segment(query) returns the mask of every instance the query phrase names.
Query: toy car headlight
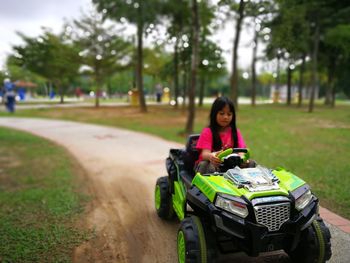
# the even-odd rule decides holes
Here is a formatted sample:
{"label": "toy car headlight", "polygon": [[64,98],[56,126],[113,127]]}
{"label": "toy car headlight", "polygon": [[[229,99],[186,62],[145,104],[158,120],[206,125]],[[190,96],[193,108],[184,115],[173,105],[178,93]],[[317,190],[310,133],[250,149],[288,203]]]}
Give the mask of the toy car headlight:
{"label": "toy car headlight", "polygon": [[218,195],[216,199],[215,205],[218,207],[243,218],[247,217],[248,213],[248,210],[245,204],[235,201],[227,199],[219,195]]}
{"label": "toy car headlight", "polygon": [[311,201],[313,196],[310,190],[308,190],[297,199],[296,198],[295,204],[295,208],[300,211],[301,210],[305,208],[310,202]]}

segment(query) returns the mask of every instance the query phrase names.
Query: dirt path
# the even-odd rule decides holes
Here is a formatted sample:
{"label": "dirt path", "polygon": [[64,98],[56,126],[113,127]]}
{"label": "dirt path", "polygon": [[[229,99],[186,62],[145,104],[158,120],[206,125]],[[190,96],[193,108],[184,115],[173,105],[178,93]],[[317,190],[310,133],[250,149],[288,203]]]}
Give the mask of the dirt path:
{"label": "dirt path", "polygon": [[54,141],[66,147],[77,159],[88,172],[88,184],[94,198],[91,214],[87,218],[88,226],[96,229],[96,238],[78,248],[74,256],[74,262],[133,262],[137,263],[144,262],[176,262],[176,240],[177,222],[165,223],[158,218],[154,210],[153,191],[156,178],[165,174],[164,160],[171,146],[176,147],[176,144],[151,136],[118,129],[60,121],[51,121],[35,119],[19,119],[1,118],[1,124],[7,126],[27,131]]}
{"label": "dirt path", "polygon": [[[67,148],[87,171],[87,182],[93,196],[91,213],[86,217],[86,224],[95,230],[97,236],[75,250],[73,262],[93,262],[172,263],[177,262],[176,247],[176,234],[179,222],[166,222],[159,219],[156,214],[154,208],[153,192],[156,179],[160,176],[165,175],[165,168],[164,161],[171,147],[179,148],[183,146],[152,136],[120,129],[63,121],[54,121],[35,119],[9,118],[0,118],[0,125],[27,131],[51,140]],[[250,258],[240,255],[227,259],[223,258],[220,262],[268,262],[288,262],[287,258],[269,255],[258,258]]]}

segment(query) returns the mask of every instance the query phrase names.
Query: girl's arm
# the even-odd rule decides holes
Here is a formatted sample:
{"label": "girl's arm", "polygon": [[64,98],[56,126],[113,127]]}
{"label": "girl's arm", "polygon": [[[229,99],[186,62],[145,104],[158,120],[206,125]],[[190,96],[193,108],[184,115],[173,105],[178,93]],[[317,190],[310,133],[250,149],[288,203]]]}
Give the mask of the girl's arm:
{"label": "girl's arm", "polygon": [[218,152],[211,152],[211,151],[207,149],[203,149],[201,153],[202,154],[202,158],[203,160],[207,160],[215,166],[219,166],[217,165],[221,164],[221,160],[217,157]]}

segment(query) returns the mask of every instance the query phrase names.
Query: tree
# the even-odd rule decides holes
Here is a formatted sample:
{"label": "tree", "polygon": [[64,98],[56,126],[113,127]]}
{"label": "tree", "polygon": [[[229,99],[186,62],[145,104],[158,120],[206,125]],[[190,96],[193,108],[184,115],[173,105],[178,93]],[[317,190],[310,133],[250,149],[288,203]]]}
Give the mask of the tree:
{"label": "tree", "polygon": [[162,5],[162,0],[154,0],[140,1],[132,0],[128,1],[120,0],[93,0],[93,3],[96,4],[98,10],[103,13],[104,16],[113,19],[117,21],[121,19],[126,19],[130,23],[136,25],[137,29],[137,75],[136,73],[137,81],[137,86],[139,93],[140,108],[142,112],[146,112],[147,108],[145,100],[143,82],[143,38],[144,32],[148,25],[157,23],[160,12]]}
{"label": "tree", "polygon": [[298,107],[301,107],[302,105],[303,96],[302,95],[304,81],[304,77],[306,62],[306,53],[302,53],[301,60],[301,64],[299,70],[299,75],[298,92]]}
{"label": "tree", "polygon": [[162,47],[158,46],[160,47],[152,48],[154,49],[148,48],[144,49],[144,72],[146,75],[150,75],[152,78],[152,84],[151,82],[152,89],[156,86],[157,82],[167,79],[168,75],[169,75],[167,71],[166,73],[167,65],[172,64],[171,58],[169,54],[164,51]]}
{"label": "tree", "polygon": [[209,79],[216,77],[224,73],[223,67],[225,64],[224,60],[222,56],[222,51],[220,47],[210,39],[214,31],[218,29],[218,24],[214,22],[215,16],[215,7],[208,2],[210,1],[201,1],[199,4],[199,11],[200,27],[199,56],[200,59],[199,64],[199,101],[198,105],[201,106],[203,105],[203,99],[205,91],[205,84],[211,80]]}
{"label": "tree", "polygon": [[329,29],[334,27],[341,23],[348,24],[349,21],[350,7],[347,1],[325,0],[318,1],[314,0],[310,1],[305,1],[305,0],[301,2],[305,5],[307,11],[305,18],[309,23],[311,28],[312,33],[312,69],[313,83],[311,91],[311,95],[308,112],[313,112],[314,104],[314,95],[316,87],[318,84],[317,72],[318,68],[319,51],[320,42],[323,42],[324,38],[324,35]]}
{"label": "tree", "polygon": [[201,106],[203,105],[203,99],[205,91],[205,84],[209,82],[210,80],[218,77],[223,75],[227,73],[225,69],[225,61],[222,55],[222,50],[217,44],[210,40],[206,39],[202,39],[200,42],[200,57],[202,61],[199,65],[199,101],[198,105]]}
{"label": "tree", "polygon": [[186,39],[183,43],[184,47],[186,44],[187,48],[183,48],[179,54],[180,58],[180,63],[182,71],[182,84],[183,102],[182,107],[185,111],[186,102],[186,98],[188,95],[189,80],[190,76],[189,72],[191,68],[191,60],[192,48],[189,44],[187,38]]}
{"label": "tree", "polygon": [[[274,18],[268,24],[271,29],[271,37],[267,49],[268,52],[271,57],[277,57],[278,65],[280,65],[280,60],[284,58],[287,62],[287,76],[289,76],[287,83],[287,94],[290,94],[287,98],[287,106],[291,103],[291,84],[290,80],[291,74],[291,68],[293,68],[296,61],[301,58],[305,61],[305,56],[309,49],[310,36],[309,25],[305,19],[306,11],[306,7],[298,2],[291,0],[286,0],[282,1],[278,1],[279,5],[276,9]],[[304,69],[303,65],[300,69],[299,96],[299,104],[301,104],[301,99]],[[279,78],[279,70],[276,71]]]}
{"label": "tree", "polygon": [[191,11],[188,5],[187,1],[182,0],[176,1],[168,0],[164,2],[164,7],[162,11],[164,15],[168,18],[169,22],[166,26],[167,27],[168,39],[173,42],[174,47],[173,71],[174,93],[175,107],[178,107],[178,99],[180,92],[179,80],[180,66],[180,52],[184,49],[182,36],[187,36],[187,33],[189,33],[190,27],[189,28],[190,23]]}
{"label": "tree", "polygon": [[252,80],[251,102],[251,105],[254,106],[256,105],[256,86],[257,82],[256,73],[257,52],[258,46],[258,31],[257,29],[258,25],[256,22],[255,26],[253,44],[253,52],[251,68]]}
{"label": "tree", "polygon": [[193,133],[193,126],[195,115],[195,98],[197,75],[198,64],[199,54],[199,22],[198,5],[197,0],[192,0],[192,45],[191,68],[191,84],[189,88],[188,95],[189,99],[188,114],[186,126],[185,130],[187,134]]}
{"label": "tree", "polygon": [[349,100],[350,96],[350,79],[349,72],[350,64],[350,60],[349,58],[346,60],[342,60],[339,64],[336,76],[337,76],[336,80],[333,87],[334,92],[333,93],[333,101],[335,101],[334,98],[335,94],[335,90],[342,91],[343,91]]}
{"label": "tree", "polygon": [[308,111],[312,113],[314,106],[314,100],[316,87],[318,84],[317,67],[318,69],[318,53],[320,34],[320,15],[316,9],[314,9],[313,14],[314,12],[313,16],[315,16],[314,25],[315,31],[314,29],[313,38],[312,59],[312,85],[311,89],[309,107]]}
{"label": "tree", "polygon": [[64,96],[69,85],[78,74],[78,70],[80,65],[80,59],[78,55],[77,47],[70,43],[64,42],[61,36],[56,36],[47,29],[44,32],[41,36],[34,38],[28,37],[21,33],[19,35],[25,43],[23,46],[14,46],[15,55],[13,57],[14,63],[35,73],[42,76],[53,83],[59,89],[59,93],[61,97],[61,103],[64,103]]}
{"label": "tree", "polygon": [[341,75],[337,73],[342,71],[342,64],[346,64],[350,56],[350,26],[345,24],[340,24],[333,27],[326,31],[324,39],[324,45],[321,46],[322,50],[321,54],[327,56],[326,62],[327,64],[328,77],[328,81],[325,98],[325,104],[328,105],[335,106],[335,85],[336,77]]}
{"label": "tree", "polygon": [[132,51],[130,43],[119,36],[122,32],[118,32],[113,25],[107,26],[101,15],[92,10],[89,15],[83,13],[80,19],[74,20],[72,26],[67,33],[70,38],[74,41],[81,51],[79,52],[83,65],[88,66],[92,71],[92,75],[96,85],[95,96],[95,106],[99,108],[99,98],[101,93],[101,89],[105,81],[113,75],[117,71],[129,66],[131,62],[131,51]]}
{"label": "tree", "polygon": [[240,0],[238,6],[234,1],[228,0],[221,0],[218,4],[224,5],[228,5],[231,9],[232,11],[236,12],[237,16],[235,28],[235,34],[233,46],[232,65],[232,72],[230,81],[231,87],[231,97],[236,107],[238,106],[238,50],[240,39],[241,30],[244,17],[245,17],[245,11],[246,1],[244,0]]}
{"label": "tree", "polygon": [[[35,83],[42,87],[46,88],[46,84],[47,80],[43,77],[21,66],[18,66],[14,60],[14,56],[9,56],[6,62],[6,67],[10,77],[13,81],[21,80]],[[48,95],[48,91],[44,90],[43,94]]]}
{"label": "tree", "polygon": [[257,84],[256,67],[256,63],[258,59],[257,54],[259,39],[263,35],[262,30],[264,25],[268,24],[270,19],[269,16],[274,10],[274,5],[272,1],[268,0],[258,0],[256,1],[248,1],[246,8],[246,16],[252,18],[253,22],[254,33],[253,42],[253,48],[251,70],[251,78],[252,82],[251,95],[251,105],[255,107],[256,101],[256,90]]}

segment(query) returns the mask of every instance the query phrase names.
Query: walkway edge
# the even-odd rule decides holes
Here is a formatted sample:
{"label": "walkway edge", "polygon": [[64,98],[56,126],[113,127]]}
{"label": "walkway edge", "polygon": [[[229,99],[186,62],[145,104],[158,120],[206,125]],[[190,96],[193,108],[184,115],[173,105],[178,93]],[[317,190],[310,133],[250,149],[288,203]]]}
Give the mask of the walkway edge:
{"label": "walkway edge", "polygon": [[348,220],[334,213],[327,209],[320,206],[320,214],[322,218],[330,224],[334,225],[335,226],[344,232],[350,234],[350,220]]}

